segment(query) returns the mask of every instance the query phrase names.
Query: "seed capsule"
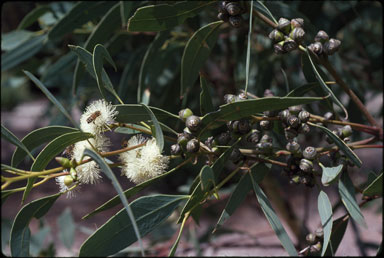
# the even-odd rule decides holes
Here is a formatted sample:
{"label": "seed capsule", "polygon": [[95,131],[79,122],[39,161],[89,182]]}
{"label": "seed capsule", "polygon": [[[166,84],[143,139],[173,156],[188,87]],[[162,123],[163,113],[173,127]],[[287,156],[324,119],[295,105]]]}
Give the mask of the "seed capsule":
{"label": "seed capsule", "polygon": [[238,131],[240,134],[244,134],[248,133],[251,129],[249,122],[247,119],[243,119],[239,121],[238,126]]}
{"label": "seed capsule", "polygon": [[320,55],[323,53],[323,47],[321,43],[320,42],[316,42],[311,44],[308,46],[308,49],[315,53],[315,54]]}
{"label": "seed capsule", "polygon": [[288,35],[291,29],[291,23],[288,19],[284,18],[280,18],[278,22],[278,24],[277,29],[284,33],[284,34]]}
{"label": "seed capsule", "polygon": [[226,6],[228,2],[229,1],[221,1],[218,6],[219,10],[219,12],[226,13],[227,13]]}
{"label": "seed capsule", "polygon": [[240,14],[242,10],[239,4],[235,2],[230,2],[226,4],[226,9],[229,15],[234,16]]}
{"label": "seed capsule", "polygon": [[272,143],[273,140],[271,136],[267,134],[264,134],[261,139],[260,141],[261,143],[265,143],[267,142]]}
{"label": "seed capsule", "polygon": [[257,143],[259,141],[260,135],[260,131],[256,130],[258,129],[253,129],[251,134],[247,137],[247,141],[253,143]]}
{"label": "seed capsule", "polygon": [[230,155],[229,159],[234,163],[237,163],[239,160],[240,162],[240,160],[242,156],[240,150],[238,148],[234,148]]}
{"label": "seed capsule", "polygon": [[305,159],[301,159],[300,162],[299,166],[302,171],[307,172],[311,172],[313,168],[313,163],[309,160]]}
{"label": "seed capsule", "polygon": [[225,95],[224,96],[224,100],[226,104],[233,103],[235,102],[236,98],[236,96],[232,94],[227,94]]}
{"label": "seed capsule", "polygon": [[286,52],[283,47],[284,43],[284,41],[280,41],[279,43],[274,44],[274,52],[277,54],[282,54],[286,53]]}
{"label": "seed capsule", "polygon": [[297,27],[295,28],[291,31],[289,35],[291,39],[292,38],[295,41],[300,44],[304,38],[305,34],[305,32],[301,27]]}
{"label": "seed capsule", "polygon": [[308,146],[303,152],[303,157],[306,159],[312,160],[316,158],[317,154],[316,148],[312,147],[313,146]]}
{"label": "seed capsule", "polygon": [[234,132],[238,132],[239,121],[237,120],[234,121],[233,120],[231,126],[232,124],[232,131]]}
{"label": "seed capsule", "polygon": [[292,142],[288,142],[286,146],[286,149],[291,152],[293,153],[297,153],[300,152],[301,147],[300,144],[299,144],[295,141],[290,141]]}
{"label": "seed capsule", "polygon": [[324,44],[324,51],[327,55],[331,55],[335,53],[339,48],[341,44],[341,41],[336,39],[331,38],[331,39]]}
{"label": "seed capsule", "polygon": [[181,153],[182,151],[181,146],[178,144],[174,144],[172,145],[171,146],[171,154],[173,155],[177,155]]}
{"label": "seed capsule", "polygon": [[298,47],[298,45],[296,41],[290,38],[286,38],[284,41],[283,46],[283,50],[287,52],[290,52],[294,50]]}
{"label": "seed capsule", "polygon": [[291,114],[297,115],[301,110],[302,112],[302,107],[301,105],[297,105],[295,106],[291,106],[288,108]]}
{"label": "seed capsule", "polygon": [[329,40],[329,36],[328,35],[325,31],[321,30],[320,30],[315,37],[314,41],[315,40],[317,42],[324,43]]}
{"label": "seed capsule", "polygon": [[298,134],[297,130],[291,127],[288,127],[284,129],[285,138],[289,141],[293,140]]}
{"label": "seed capsule", "polygon": [[216,140],[219,145],[224,145],[228,144],[231,139],[230,133],[228,132],[224,132],[222,133],[216,137]]}
{"label": "seed capsule", "polygon": [[287,109],[284,110],[279,113],[279,116],[280,120],[284,122],[285,123],[287,123],[287,120],[290,115],[290,111]]}
{"label": "seed capsule", "polygon": [[196,139],[192,139],[188,141],[186,148],[187,152],[194,153],[198,151],[200,147],[200,144],[198,140]]}
{"label": "seed capsule", "polygon": [[300,124],[300,120],[298,119],[299,118],[293,115],[290,115],[287,120],[287,124],[290,126],[294,128],[298,128],[298,127]]}
{"label": "seed capsule", "polygon": [[276,29],[275,29],[270,32],[269,37],[274,43],[280,42],[280,41],[284,40],[284,34],[278,30]]}
{"label": "seed capsule", "polygon": [[243,18],[239,15],[235,15],[237,16],[230,16],[229,18],[229,22],[233,27],[237,28],[241,26],[243,22]]}
{"label": "seed capsule", "polygon": [[271,142],[258,142],[260,143],[256,144],[256,148],[260,151],[264,153],[268,153],[272,151],[273,146]]}
{"label": "seed capsule", "polygon": [[299,27],[304,27],[304,20],[301,18],[293,18],[295,19],[291,19],[291,29],[293,29]]}
{"label": "seed capsule", "polygon": [[298,129],[298,132],[302,134],[306,134],[310,132],[310,128],[308,124],[306,123],[301,123]]}
{"label": "seed capsule", "polygon": [[305,123],[309,120],[310,114],[308,111],[303,110],[299,112],[298,117],[302,123]]}
{"label": "seed capsule", "polygon": [[260,127],[264,130],[270,130],[272,128],[273,124],[270,122],[272,121],[264,120],[260,122]]}
{"label": "seed capsule", "polygon": [[200,126],[201,122],[201,121],[199,117],[194,115],[189,116],[186,120],[186,122],[185,122],[187,127],[193,132],[199,131],[198,130]]}

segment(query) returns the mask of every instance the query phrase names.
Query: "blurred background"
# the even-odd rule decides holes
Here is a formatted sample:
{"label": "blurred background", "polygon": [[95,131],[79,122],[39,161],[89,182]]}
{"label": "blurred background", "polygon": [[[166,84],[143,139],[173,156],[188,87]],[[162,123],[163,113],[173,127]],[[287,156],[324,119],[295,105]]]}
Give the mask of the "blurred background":
{"label": "blurred background", "polygon": [[[50,125],[70,125],[68,121],[24,74],[21,70],[27,70],[39,78],[50,91],[71,113],[74,119],[78,121],[85,106],[91,101],[100,97],[96,82],[87,72],[83,74],[76,55],[71,52],[67,45],[80,45],[92,52],[94,44],[101,43],[106,47],[117,67],[117,72],[108,63],[104,66],[116,90],[125,103],[137,103],[137,88],[142,61],[157,33],[126,32],[119,15],[109,21],[109,27],[97,38],[90,39],[94,31],[108,13],[118,2],[101,2],[92,9],[93,15],[86,16],[81,24],[49,40],[44,37],[49,30],[73,8],[76,3],[67,1],[54,2],[5,2],[1,7],[2,58],[1,91],[1,122],[20,139],[33,130]],[[382,4],[377,1],[293,1],[285,2],[273,1],[265,4],[276,18],[304,18],[306,35],[305,44],[311,44],[318,30],[324,30],[332,37],[341,40],[342,44],[338,53],[329,57],[331,63],[381,125],[383,121],[383,81],[382,60],[383,38]],[[211,232],[238,178],[234,178],[223,191],[221,200],[210,200],[205,204],[199,226],[192,219],[188,222],[176,255],[284,255],[285,251],[281,247],[277,238],[265,219],[252,192],[223,228],[212,235]],[[72,256],[77,254],[82,242],[96,229],[122,207],[111,209],[86,220],[80,218],[116,195],[111,184],[106,178],[97,187],[90,185],[83,186],[77,197],[72,199],[60,197],[48,214],[40,221],[32,221],[31,228],[34,239],[31,254],[36,255]],[[197,80],[185,99],[179,99],[181,59],[185,45],[194,32],[204,25],[217,20],[217,6],[213,4],[194,17],[187,19],[184,24],[166,32],[158,48],[152,50],[148,67],[143,78],[145,87],[150,93],[149,105],[161,108],[175,114],[185,105],[199,115],[200,86]],[[261,97],[267,88],[277,96],[285,96],[287,92],[306,83],[301,67],[301,54],[297,51],[284,55],[275,55],[268,34],[272,29],[256,18],[252,36],[249,92]],[[208,80],[213,103],[215,108],[224,103],[223,96],[228,93],[235,94],[244,88],[248,25],[249,15],[245,14],[243,26],[237,29],[224,24],[217,42],[202,71]],[[263,186],[269,198],[277,191],[289,211],[311,232],[319,226],[320,220],[317,211],[317,190],[300,185],[290,185],[288,178],[280,175],[282,169],[274,166]],[[351,221],[337,255],[374,255],[382,238],[382,207],[380,199],[373,202],[362,210],[368,225],[367,229],[362,228]],[[174,175],[138,194],[135,198],[152,193],[174,194],[187,193],[190,185],[204,163],[203,159],[195,166],[186,166]],[[163,226],[144,239],[147,252],[153,255],[167,255],[176,237],[178,226],[175,222],[178,216],[174,214]],[[383,168],[382,149],[365,149],[355,151],[363,162],[362,169],[351,168],[350,172],[355,185],[365,184],[371,173],[378,174]],[[2,250],[7,254],[9,250],[7,244],[11,223],[20,207],[21,194],[13,194],[2,205]],[[368,124],[357,108],[341,88],[336,85],[331,88],[349,112],[351,122]],[[58,186],[52,181],[32,191],[26,202],[58,192]],[[9,164],[15,147],[1,139],[1,158],[3,164]],[[324,136],[315,130],[310,136],[302,139],[308,145],[325,146]],[[161,4],[173,1],[132,1],[129,18],[138,7],[153,4]],[[115,148],[119,148],[125,134],[107,133]],[[327,107],[315,104],[305,107],[320,116],[327,112]],[[332,204],[338,203],[337,187],[329,186],[329,192]],[[24,18],[38,8],[38,17],[28,23]],[[368,138],[367,134],[354,132],[352,141]],[[134,185],[121,176],[121,186],[126,189]],[[335,219],[345,214],[344,207],[335,211]],[[136,254],[138,248],[134,245],[123,254]],[[31,161],[26,159],[19,168],[29,169]],[[183,126],[180,122],[174,129],[181,133]],[[288,234],[295,240],[295,233],[288,229]],[[43,146],[32,152],[36,156]],[[179,160],[173,162],[170,167],[177,165]],[[164,148],[169,154],[169,144]],[[69,233],[62,233],[66,226]],[[278,213],[281,218],[288,215]],[[57,165],[53,161],[49,167]],[[22,187],[22,183],[13,186]]]}

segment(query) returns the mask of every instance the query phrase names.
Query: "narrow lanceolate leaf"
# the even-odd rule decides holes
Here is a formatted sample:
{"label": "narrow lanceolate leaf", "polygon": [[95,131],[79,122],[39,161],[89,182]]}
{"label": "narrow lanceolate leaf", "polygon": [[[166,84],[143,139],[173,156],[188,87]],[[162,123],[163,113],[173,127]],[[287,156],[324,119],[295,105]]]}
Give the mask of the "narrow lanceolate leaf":
{"label": "narrow lanceolate leaf", "polygon": [[320,162],[319,164],[322,168],[322,174],[321,181],[324,186],[327,186],[334,182],[342,170],[343,166],[342,164],[336,167],[324,167]]}
{"label": "narrow lanceolate leaf", "polygon": [[1,63],[1,70],[2,72],[10,69],[13,68],[24,61],[28,59],[34,55],[41,50],[44,44],[44,40],[46,39],[46,35],[42,35],[31,38],[20,45],[18,47],[11,50],[2,54]]}
{"label": "narrow lanceolate leaf", "polygon": [[257,183],[260,179],[259,173],[264,173],[264,174],[268,173],[269,169],[268,167],[261,163],[252,169],[250,178],[254,191],[262,210],[266,217],[272,228],[275,232],[285,250],[287,251],[290,256],[298,256],[297,252],[291,240],[285,230],[274,210],[271,205],[267,197]]}
{"label": "narrow lanceolate leaf", "polygon": [[52,85],[53,83],[51,82],[59,81],[61,77],[57,75],[62,73],[66,70],[72,67],[72,66],[75,62],[77,58],[72,52],[69,52],[61,57],[54,63],[48,67],[47,68],[41,78],[41,81],[48,87]]}
{"label": "narrow lanceolate leaf", "polygon": [[4,137],[5,139],[16,146],[17,146],[16,150],[18,148],[22,150],[34,160],[34,158],[33,156],[25,145],[10,131],[4,126],[1,123],[1,132],[2,138]]}
{"label": "narrow lanceolate leaf", "polygon": [[342,201],[348,212],[355,221],[362,226],[366,228],[367,228],[365,221],[358,204],[357,203],[355,197],[355,193],[354,186],[348,175],[347,171],[345,171],[341,176],[338,186],[339,188],[339,193]]}
{"label": "narrow lanceolate leaf", "polygon": [[330,244],[329,244],[327,249],[324,254],[324,256],[332,256],[332,253],[335,254],[344,236],[349,220],[350,219],[345,219],[342,217],[333,222],[332,230],[332,234],[330,240]]}
{"label": "narrow lanceolate leaf", "polygon": [[133,228],[133,232],[131,233],[134,233],[139,242],[142,254],[144,257],[144,251],[141,238],[141,234],[139,229],[137,225],[135,217],[133,213],[126,197],[123,192],[123,190],[120,185],[116,177],[112,171],[111,169],[100,155],[92,150],[88,149],[85,149],[83,155],[91,157],[100,167],[101,169],[104,173],[111,181],[121,200],[128,215],[131,224]]}
{"label": "narrow lanceolate leaf", "polygon": [[[300,97],[304,95],[306,93],[315,89],[319,87],[319,83],[317,82],[311,82],[298,87],[290,91],[286,96],[287,97]],[[328,85],[336,84],[334,82],[326,82],[327,86]]]}
{"label": "narrow lanceolate leaf", "polygon": [[215,186],[215,181],[214,174],[212,168],[207,165],[205,165],[201,170],[199,176],[200,174],[201,187],[204,192],[209,191],[209,190],[211,186]]}
{"label": "narrow lanceolate leaf", "polygon": [[[174,168],[165,173],[146,181],[124,191],[124,195],[128,198],[131,197],[140,191],[146,188],[164,177],[168,176],[168,175],[172,174],[185,164],[189,162],[189,160],[185,161]],[[82,219],[86,219],[102,211],[108,210],[108,209],[112,208],[121,203],[119,196],[115,196],[105,203],[97,208],[89,214],[85,215]]]}
{"label": "narrow lanceolate leaf", "polygon": [[134,5],[135,3],[132,1],[120,1],[120,14],[121,18],[122,26],[125,27],[130,16]]}
{"label": "narrow lanceolate leaf", "polygon": [[156,138],[156,142],[158,147],[160,151],[160,153],[162,152],[164,145],[164,138],[162,130],[160,125],[156,117],[149,107],[144,104],[142,104],[143,108],[146,110],[149,115],[154,126],[153,128],[152,135]]}
{"label": "narrow lanceolate leaf", "polygon": [[38,6],[27,14],[18,25],[17,30],[21,30],[26,28],[33,24],[36,20],[44,14],[52,10],[50,6],[48,5],[41,5],[43,6]]}
{"label": "narrow lanceolate leaf", "polygon": [[[215,232],[218,228],[224,224],[226,220],[230,218],[235,211],[242,203],[246,197],[248,193],[252,188],[252,183],[251,178],[249,173],[247,173],[242,176],[235,189],[232,193],[226,205],[226,206],[222,212],[213,232]],[[257,163],[250,168],[255,170],[256,176],[256,183],[260,183],[269,171],[269,169],[264,169],[258,170]]]}
{"label": "narrow lanceolate leaf", "polygon": [[382,196],[383,194],[383,171],[371,184],[364,189],[363,194],[364,195],[369,196],[373,196],[377,195]]}
{"label": "narrow lanceolate leaf", "polygon": [[[62,152],[66,147],[79,141],[85,140],[89,138],[93,137],[93,135],[89,133],[85,133],[78,131],[72,132],[64,134],[54,139],[48,144],[45,147],[39,154],[36,158],[34,162],[31,167],[31,171],[40,171],[44,170],[50,161],[56,156]],[[31,190],[36,178],[29,178],[27,184],[26,188],[23,195],[22,201],[23,203]]]}
{"label": "narrow lanceolate leaf", "polygon": [[[329,244],[332,230],[332,206],[326,193],[322,191],[320,191],[318,198],[318,209],[323,229],[324,234],[324,238],[323,242],[321,255],[324,256],[324,254]],[[335,253],[330,245],[332,255]]]}
{"label": "narrow lanceolate leaf", "polygon": [[219,110],[217,111],[206,114],[202,119],[202,128],[200,132],[200,137],[205,136],[203,133],[207,130],[214,129],[223,125],[227,121],[233,120],[237,120],[243,118],[248,117],[267,110],[275,110],[284,109],[290,106],[308,104],[317,101],[321,100],[324,98],[312,97],[270,97],[266,98],[252,99],[227,104],[220,106]]}
{"label": "narrow lanceolate leaf", "polygon": [[[114,254],[126,247],[137,241],[132,225],[125,210],[122,209],[102,226],[84,242],[80,249],[79,257],[89,256],[89,257],[98,256],[106,256]],[[133,213],[142,236],[144,236],[155,229],[162,222],[178,207],[180,203],[188,197],[184,195],[154,195],[152,196],[145,196],[137,199],[129,205]]]}
{"label": "narrow lanceolate leaf", "polygon": [[307,47],[307,55],[311,63],[313,71],[314,72],[317,79],[324,91],[330,94],[332,100],[342,109],[345,114],[345,119],[348,119],[348,113],[344,106],[343,105],[337,98],[332,91],[326,84],[320,75],[315,66],[310,56],[309,50]]}
{"label": "narrow lanceolate leaf", "polygon": [[201,89],[200,98],[200,111],[201,115],[214,111],[214,108],[212,102],[212,98],[209,92],[209,90],[206,79],[201,75],[200,76],[200,85]]}
{"label": "narrow lanceolate leaf", "polygon": [[34,83],[47,97],[61,112],[63,115],[67,117],[74,126],[78,127],[77,123],[75,122],[66,110],[62,105],[49,91],[43,84],[43,83],[32,74],[30,72],[23,70],[24,74],[26,74]]}
{"label": "narrow lanceolate leaf", "polygon": [[314,126],[319,128],[329,136],[339,148],[339,149],[343,151],[344,153],[356,166],[361,167],[362,163],[361,161],[355,153],[348,147],[343,140],[342,140],[331,131],[327,128],[325,127],[314,123],[308,122],[309,125]]}
{"label": "narrow lanceolate leaf", "polygon": [[49,196],[39,199],[35,200],[28,204],[23,207],[18,213],[13,223],[11,231],[10,244],[11,253],[12,257],[26,257],[30,255],[29,251],[30,239],[30,235],[29,224],[32,218],[38,219],[45,215],[60,195],[60,193],[53,195]]}
{"label": "narrow lanceolate leaf", "polygon": [[257,0],[257,1],[254,2],[254,7],[266,15],[276,24],[278,23],[277,21],[268,8],[264,5],[262,1]]}
{"label": "narrow lanceolate leaf", "polygon": [[30,31],[22,30],[15,30],[10,32],[2,34],[1,43],[1,50],[5,52],[10,51],[16,48],[26,41],[33,37],[34,33]]}
{"label": "narrow lanceolate leaf", "polygon": [[252,30],[253,18],[253,0],[250,3],[249,20],[248,36],[247,40],[247,44],[246,63],[246,76],[245,89],[245,93],[247,93],[248,86],[249,82],[250,62],[250,57],[251,41]]}
{"label": "narrow lanceolate leaf", "polygon": [[217,21],[204,26],[194,33],[187,43],[185,47],[181,62],[181,90],[180,95],[183,96],[188,89],[194,84],[198,75],[199,69],[203,66],[215,44],[218,38],[220,25],[222,25],[224,21]]}
{"label": "narrow lanceolate leaf", "polygon": [[[32,151],[33,150],[42,144],[48,142],[61,135],[66,133],[73,132],[78,130],[74,128],[62,126],[49,126],[34,130],[24,137],[21,141],[25,146],[28,150]],[[18,147],[14,152],[12,156],[11,166],[17,167],[24,158],[26,157],[27,153],[23,149]]]}
{"label": "narrow lanceolate leaf", "polygon": [[151,5],[143,7],[137,9],[133,16],[128,20],[128,31],[161,31],[173,28],[173,27],[183,23],[186,19],[194,16],[201,12],[203,8],[204,8],[215,2],[213,1],[183,1],[173,5],[167,4],[163,4]]}

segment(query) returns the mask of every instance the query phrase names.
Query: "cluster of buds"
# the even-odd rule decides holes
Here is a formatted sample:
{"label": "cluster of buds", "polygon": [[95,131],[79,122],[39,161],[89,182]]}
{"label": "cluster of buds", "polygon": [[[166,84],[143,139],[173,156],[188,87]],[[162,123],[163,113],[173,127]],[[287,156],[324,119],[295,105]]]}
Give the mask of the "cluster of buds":
{"label": "cluster of buds", "polygon": [[320,252],[322,247],[323,237],[324,233],[322,228],[318,228],[314,233],[311,233],[306,236],[306,240],[309,245],[309,248],[306,248],[306,252],[305,255],[308,255],[309,253],[316,254]]}
{"label": "cluster of buds", "polygon": [[315,37],[315,42],[309,45],[308,48],[313,52],[319,56],[326,56],[334,54],[339,48],[341,44],[341,41],[336,39],[330,38],[326,32],[322,30],[320,30]]}
{"label": "cluster of buds", "polygon": [[241,26],[243,22],[243,18],[242,18],[241,14],[245,13],[246,8],[242,5],[240,1],[223,1],[219,3],[219,12],[217,17],[225,22],[229,22],[229,24],[233,27],[237,28]]}
{"label": "cluster of buds", "polygon": [[288,19],[284,18],[280,18],[278,22],[277,28],[272,31],[269,35],[269,37],[274,43],[274,51],[278,54],[282,54],[290,52],[296,49],[300,45],[304,38],[305,32],[303,28],[304,24],[304,20],[301,18],[296,18],[289,21]]}

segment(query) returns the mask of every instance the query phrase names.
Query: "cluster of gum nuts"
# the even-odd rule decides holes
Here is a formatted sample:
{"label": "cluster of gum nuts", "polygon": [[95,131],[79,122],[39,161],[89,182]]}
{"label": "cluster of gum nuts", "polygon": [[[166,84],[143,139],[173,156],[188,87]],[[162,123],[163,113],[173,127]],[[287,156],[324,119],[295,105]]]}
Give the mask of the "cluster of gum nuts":
{"label": "cluster of gum nuts", "polygon": [[219,2],[219,12],[217,17],[225,22],[229,22],[229,24],[233,27],[237,28],[241,26],[243,22],[243,18],[242,18],[241,14],[245,13],[246,9],[245,8],[240,1],[221,1],[223,2]]}

